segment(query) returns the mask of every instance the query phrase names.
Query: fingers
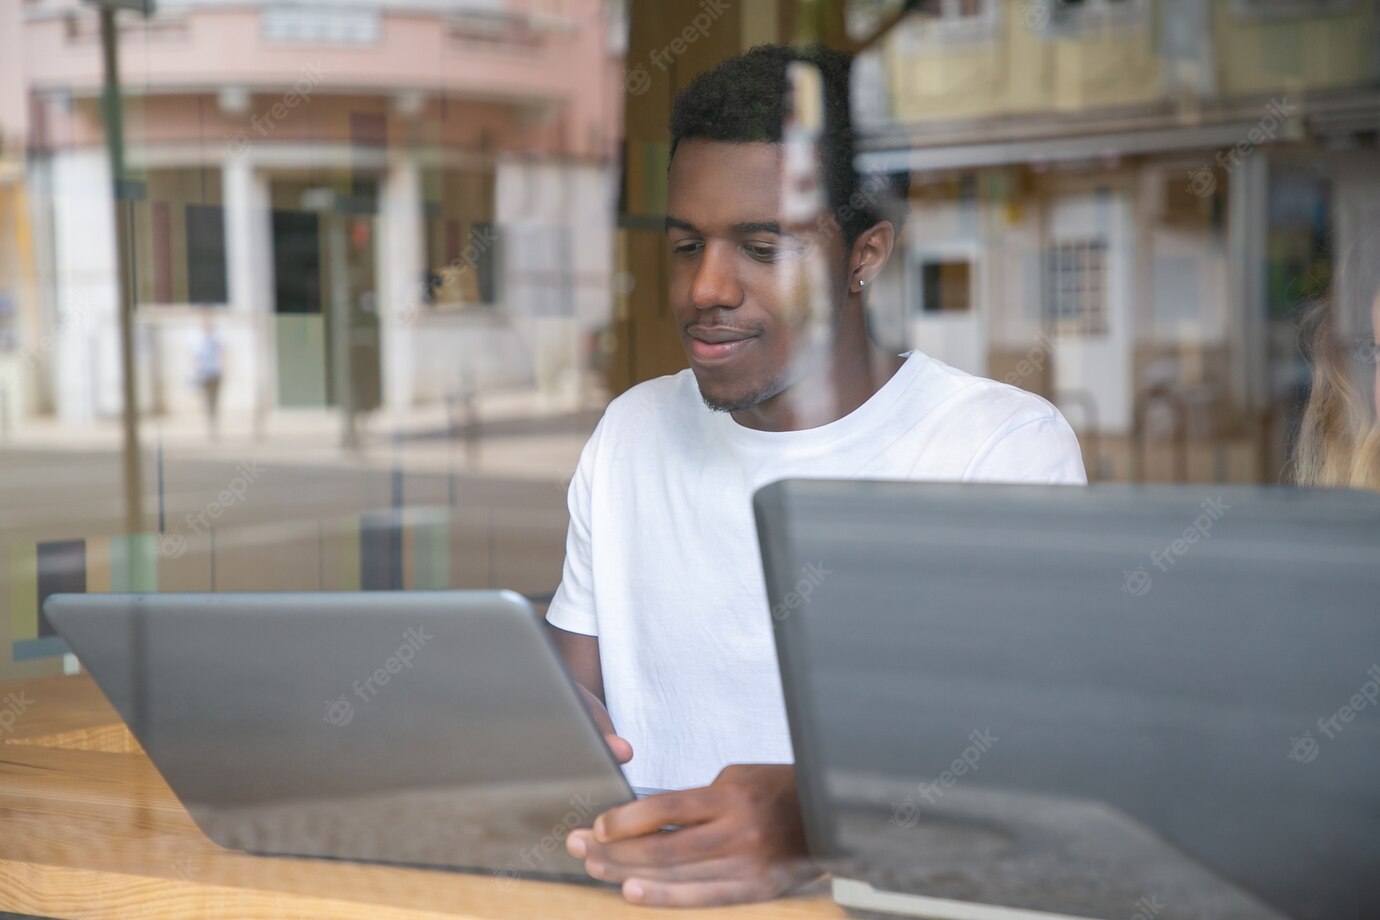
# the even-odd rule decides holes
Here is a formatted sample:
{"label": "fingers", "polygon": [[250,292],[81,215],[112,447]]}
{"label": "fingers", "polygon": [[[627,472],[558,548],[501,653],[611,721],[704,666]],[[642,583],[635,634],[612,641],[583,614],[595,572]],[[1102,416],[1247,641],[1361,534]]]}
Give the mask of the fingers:
{"label": "fingers", "polygon": [[603,735],[616,735],[616,731],[604,704],[596,695],[577,682],[576,687],[587,710]]}
{"label": "fingers", "polygon": [[597,817],[592,829],[571,831],[566,840],[569,853],[582,860],[592,877],[622,885],[625,898],[635,903],[671,907],[699,907],[769,899],[818,873],[807,858],[795,792],[793,771],[789,765],[743,765],[725,768],[711,786],[656,795],[606,811]]}
{"label": "fingers", "polygon": [[733,842],[731,827],[724,822],[708,822],[679,830],[654,833],[617,842],[603,843],[596,840],[590,830],[573,830],[567,839],[567,848],[572,854],[589,862],[596,861],[605,865],[617,865],[632,868],[662,868],[684,863],[697,862],[731,854]]}
{"label": "fingers", "polygon": [[586,859],[586,871],[592,878],[617,884],[634,879],[662,882],[679,882],[725,880],[733,878],[741,868],[741,860],[733,857],[723,857],[715,859],[657,867],[624,865],[616,862],[605,862],[597,858]]}
{"label": "fingers", "polygon": [[603,738],[619,765],[628,763],[633,758],[633,749],[629,742],[616,734],[606,733]]}
{"label": "fingers", "polygon": [[635,878],[622,883],[622,894],[631,903],[664,907],[705,907],[767,900],[774,897],[783,889],[771,878],[681,882],[666,882],[640,878]]}
{"label": "fingers", "polygon": [[598,728],[615,759],[620,765],[628,763],[633,758],[633,749],[629,742],[618,735],[605,706],[599,698],[581,684],[577,683],[575,685],[583,703]]}
{"label": "fingers", "polygon": [[599,816],[594,823],[594,838],[602,843],[610,843],[656,832],[669,825],[689,826],[711,820],[722,812],[719,793],[712,786],[649,796],[638,801],[610,809]]}

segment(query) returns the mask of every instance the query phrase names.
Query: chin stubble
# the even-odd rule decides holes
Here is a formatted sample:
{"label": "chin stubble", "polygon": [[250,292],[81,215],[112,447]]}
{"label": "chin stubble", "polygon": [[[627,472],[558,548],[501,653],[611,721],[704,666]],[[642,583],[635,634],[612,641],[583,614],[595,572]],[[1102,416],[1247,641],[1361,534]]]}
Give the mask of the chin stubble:
{"label": "chin stubble", "polygon": [[716,399],[700,388],[701,397],[705,405],[712,411],[732,413],[752,408],[773,397],[785,390],[786,386],[785,381],[775,381],[760,389],[735,399]]}

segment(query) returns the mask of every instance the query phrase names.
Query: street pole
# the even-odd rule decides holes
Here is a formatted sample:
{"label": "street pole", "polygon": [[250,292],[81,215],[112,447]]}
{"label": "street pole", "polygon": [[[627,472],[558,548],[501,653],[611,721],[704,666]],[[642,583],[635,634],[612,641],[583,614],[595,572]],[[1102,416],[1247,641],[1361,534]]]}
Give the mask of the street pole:
{"label": "street pole", "polygon": [[115,216],[117,302],[122,378],[123,430],[123,450],[122,455],[126,533],[132,536],[143,532],[142,480],[140,471],[139,422],[133,324],[134,300],[129,271],[130,245],[126,229],[122,204],[125,166],[121,93],[119,84],[118,41],[114,6],[99,7],[104,68],[104,94],[103,99],[106,139],[111,171]]}
{"label": "street pole", "polygon": [[330,284],[330,338],[332,345],[333,386],[335,398],[341,410],[341,443],[343,448],[353,451],[359,448],[359,434],[357,424],[357,411],[352,374],[353,332],[345,213],[334,208],[320,212],[320,219],[326,234]]}

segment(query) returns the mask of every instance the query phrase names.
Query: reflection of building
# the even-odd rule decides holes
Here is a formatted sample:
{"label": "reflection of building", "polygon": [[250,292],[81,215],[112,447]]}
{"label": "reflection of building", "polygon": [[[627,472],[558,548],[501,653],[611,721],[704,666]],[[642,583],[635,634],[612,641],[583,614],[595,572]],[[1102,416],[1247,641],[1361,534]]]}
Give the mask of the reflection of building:
{"label": "reflection of building", "polygon": [[26,259],[31,251],[31,235],[23,184],[25,109],[19,78],[17,53],[19,4],[2,4],[0,8],[0,441],[6,437],[27,400],[23,370],[26,364],[20,330],[32,314],[33,291],[31,265]]}
{"label": "reflection of building", "polygon": [[1106,436],[1105,474],[1136,474],[1131,439],[1177,429],[1186,440],[1212,445],[1193,477],[1272,478],[1278,475],[1281,405],[1296,394],[1291,307],[1326,281],[1324,245],[1346,246],[1344,210],[1380,201],[1377,5],[1369,0],[1337,0],[1323,5],[1285,0],[1150,3],[1146,0],[967,0],[935,6],[942,14],[903,22],[866,67],[877,75],[869,94],[889,98],[870,118],[867,161],[874,167],[911,170],[913,215],[906,232],[905,257],[877,299],[879,327],[968,370],[1010,380],[1058,399],[1081,430]]}
{"label": "reflection of building", "polygon": [[[226,408],[245,412],[331,405],[407,407],[493,386],[534,386],[550,397],[574,394],[587,333],[607,322],[611,252],[611,161],[620,128],[621,52],[600,0],[387,0],[333,5],[164,0],[152,21],[122,16],[121,42],[129,167],[119,208],[134,247],[129,276],[139,304],[137,342],[141,397],[153,412],[191,409],[197,397],[188,385],[191,347],[205,309],[213,310],[228,353]],[[77,0],[38,0],[22,6],[22,85],[32,124],[28,188],[43,205],[38,261],[50,283],[37,330],[57,342],[34,366],[35,381],[53,388],[35,407],[73,422],[119,412],[114,215],[99,111],[100,55],[94,14]]]}

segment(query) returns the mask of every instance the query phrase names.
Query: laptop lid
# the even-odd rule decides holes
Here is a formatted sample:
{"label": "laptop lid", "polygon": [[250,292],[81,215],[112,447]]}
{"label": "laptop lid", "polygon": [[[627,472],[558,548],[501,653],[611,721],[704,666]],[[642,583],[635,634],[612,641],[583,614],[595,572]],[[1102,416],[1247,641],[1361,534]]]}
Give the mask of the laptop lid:
{"label": "laptop lid", "polygon": [[587,826],[603,809],[631,800],[631,792],[566,674],[541,620],[524,598],[510,591],[256,594],[54,595],[44,612],[81,659],[203,832],[223,846],[260,853],[303,855],[489,871],[505,875],[555,875],[586,879],[582,866],[565,852],[563,837],[572,827]]}
{"label": "laptop lid", "polygon": [[1380,496],[1350,492],[1205,486],[1013,486],[895,482],[786,481],[759,490],[755,509],[810,845],[838,874],[884,890],[915,892],[940,905],[933,916],[1004,916],[970,912],[975,904],[1046,915],[1100,918],[1298,917],[1310,920],[1380,916],[1380,603]]}

